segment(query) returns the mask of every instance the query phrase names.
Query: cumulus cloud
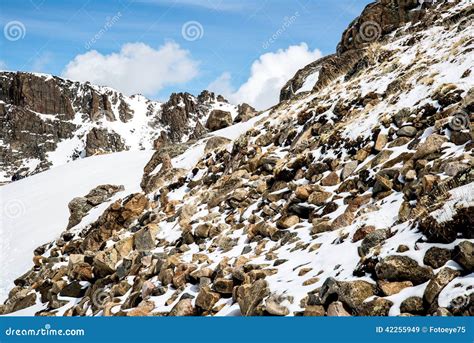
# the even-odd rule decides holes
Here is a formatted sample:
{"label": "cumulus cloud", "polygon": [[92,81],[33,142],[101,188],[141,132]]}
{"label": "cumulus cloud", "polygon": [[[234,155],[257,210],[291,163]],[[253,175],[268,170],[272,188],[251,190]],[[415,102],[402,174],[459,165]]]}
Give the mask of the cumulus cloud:
{"label": "cumulus cloud", "polygon": [[169,42],[156,49],[142,43],[128,43],[123,45],[118,53],[112,53],[108,55],[104,55],[94,50],[77,56],[66,66],[62,74],[66,78],[82,81],[89,81],[94,84],[106,85],[117,89],[129,95],[139,93],[152,96],[165,87],[188,82],[198,75],[198,62],[191,58],[189,51],[182,49],[177,43]]}
{"label": "cumulus cloud", "polygon": [[253,62],[248,80],[237,89],[233,89],[231,74],[227,72],[224,73],[209,85],[207,89],[226,96],[232,103],[239,103],[246,102],[260,110],[268,108],[278,103],[280,91],[286,82],[300,69],[310,63],[322,57],[322,53],[317,49],[311,51],[306,43],[291,46],[286,49],[281,49],[276,52],[265,53],[259,57],[259,59]]}

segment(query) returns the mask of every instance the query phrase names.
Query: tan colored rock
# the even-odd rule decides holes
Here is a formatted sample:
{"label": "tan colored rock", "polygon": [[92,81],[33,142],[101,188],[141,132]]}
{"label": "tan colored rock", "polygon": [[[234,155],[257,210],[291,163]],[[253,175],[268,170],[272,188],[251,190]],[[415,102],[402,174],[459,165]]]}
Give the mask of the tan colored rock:
{"label": "tan colored rock", "polygon": [[269,293],[267,282],[264,280],[260,279],[251,284],[245,284],[238,287],[236,293],[237,301],[239,305],[241,312],[243,316],[248,316],[263,315],[263,300]]}
{"label": "tan colored rock", "polygon": [[328,306],[327,315],[327,316],[336,317],[351,316],[351,314],[345,310],[344,306],[343,306],[342,302],[338,301],[332,303]]}
{"label": "tan colored rock", "polygon": [[325,191],[319,192],[321,191],[315,191],[309,195],[308,201],[309,203],[314,205],[321,206],[325,204],[328,199],[332,196],[332,193],[328,192],[323,192]]}
{"label": "tan colored rock", "polygon": [[207,154],[215,151],[221,148],[226,146],[232,141],[226,138],[217,136],[213,136],[206,142],[205,149],[205,153]]}
{"label": "tan colored rock", "polygon": [[333,186],[337,185],[340,181],[338,174],[335,172],[331,172],[330,174],[321,180],[321,185],[324,186]]}
{"label": "tan colored rock", "polygon": [[396,282],[392,282],[380,281],[379,280],[378,285],[384,294],[385,296],[389,296],[400,293],[403,289],[410,287],[413,287],[413,283],[410,281]]}
{"label": "tan colored rock", "polygon": [[388,142],[388,136],[385,134],[379,134],[377,137],[374,148],[377,152],[381,152]]}
{"label": "tan colored rock", "polygon": [[178,302],[172,309],[169,313],[168,315],[171,316],[195,316],[196,314],[196,310],[192,304],[192,299],[183,299]]}
{"label": "tan colored rock", "polygon": [[303,315],[304,316],[325,316],[325,310],[323,306],[319,305],[311,305],[306,307],[304,312]]}
{"label": "tan colored rock", "polygon": [[209,286],[206,286],[201,288],[199,293],[196,299],[196,306],[206,311],[210,311],[219,300],[220,298],[220,294],[212,291],[211,290]]}
{"label": "tan colored rock", "polygon": [[277,226],[282,228],[285,229],[292,227],[300,222],[300,221],[299,217],[295,215],[291,215],[291,216],[284,217],[280,219],[277,223]]}
{"label": "tan colored rock", "polygon": [[436,134],[432,134],[427,138],[425,142],[419,145],[416,152],[415,153],[414,158],[417,159],[421,159],[427,156],[436,152],[440,152],[443,144],[449,140],[444,136],[443,136]]}

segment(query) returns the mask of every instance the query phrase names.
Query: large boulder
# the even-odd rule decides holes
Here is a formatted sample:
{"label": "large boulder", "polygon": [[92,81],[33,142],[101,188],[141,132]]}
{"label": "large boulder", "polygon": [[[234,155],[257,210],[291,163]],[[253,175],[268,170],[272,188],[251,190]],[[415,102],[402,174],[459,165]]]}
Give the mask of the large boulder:
{"label": "large boulder", "polygon": [[215,131],[232,125],[233,119],[232,121],[232,116],[230,112],[228,112],[220,110],[213,110],[210,114],[206,124],[206,128],[207,128],[211,131]]}
{"label": "large boulder", "polygon": [[378,279],[390,281],[410,281],[416,285],[423,283],[429,280],[433,277],[433,272],[431,268],[421,266],[414,260],[406,256],[388,256],[380,261],[375,267],[375,271]]}
{"label": "large boulder", "polygon": [[380,0],[370,4],[366,7],[358,18],[354,20],[344,32],[337,48],[338,55],[350,50],[362,48],[381,39],[386,35],[410,21],[415,22],[422,18],[424,12],[415,10],[419,7],[419,0]]}
{"label": "large boulder", "polygon": [[251,316],[262,315],[264,312],[264,308],[263,301],[269,294],[269,290],[266,280],[260,279],[255,282],[251,284],[245,284],[237,288],[236,294],[241,313],[244,316]]}

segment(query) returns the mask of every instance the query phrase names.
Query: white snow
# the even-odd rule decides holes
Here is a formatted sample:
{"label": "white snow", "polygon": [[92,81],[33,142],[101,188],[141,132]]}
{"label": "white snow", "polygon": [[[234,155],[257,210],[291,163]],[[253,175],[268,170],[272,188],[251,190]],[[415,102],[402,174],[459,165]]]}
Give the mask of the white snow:
{"label": "white snow", "polygon": [[61,232],[65,230],[69,217],[69,213],[67,205],[72,198],[86,195],[90,190],[99,185],[106,184],[124,185],[125,191],[117,196],[140,191],[139,183],[143,172],[143,168],[151,156],[151,152],[123,152],[114,154],[91,157],[73,162],[4,186],[0,188],[0,242],[1,246],[0,255],[0,301],[7,297],[7,292],[12,286],[13,280],[31,268],[34,249],[40,245],[56,239]]}
{"label": "white snow", "polygon": [[308,75],[304,82],[302,86],[296,93],[297,94],[311,91],[318,80],[319,78],[319,71],[317,71],[313,73],[309,75]]}

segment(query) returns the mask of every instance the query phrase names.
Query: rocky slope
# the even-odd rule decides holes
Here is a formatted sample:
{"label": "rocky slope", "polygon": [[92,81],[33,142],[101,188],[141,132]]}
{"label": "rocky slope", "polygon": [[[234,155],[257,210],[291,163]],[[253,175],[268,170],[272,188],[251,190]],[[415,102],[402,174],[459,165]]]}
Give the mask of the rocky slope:
{"label": "rocky slope", "polygon": [[0,182],[14,181],[82,157],[128,150],[151,150],[164,144],[179,143],[198,138],[215,128],[212,119],[208,126],[207,122],[213,111],[224,111],[226,116],[221,124],[229,127],[237,117],[253,115],[255,111],[247,105],[237,107],[229,104],[221,97],[205,91],[197,97],[185,93],[173,94],[167,103],[151,101],[140,95],[128,97],[110,88],[94,86],[90,84],[70,81],[48,75],[25,73],[0,72]]}
{"label": "rocky slope", "polygon": [[[277,106],[255,118],[255,125],[240,136],[213,137],[200,141],[174,157],[166,148],[157,150],[145,169],[142,184],[143,191],[109,202],[106,210],[91,223],[79,223],[64,231],[58,239],[35,250],[34,267],[17,280],[0,312],[8,313],[20,310],[39,315],[107,315],[130,316],[159,315],[181,316],[194,315],[303,315],[307,316],[394,315],[474,315],[474,199],[473,166],[474,59],[474,8],[470,1],[438,2],[430,6],[413,6],[413,1],[379,1],[366,9],[344,34],[336,55],[308,66],[317,69],[312,90],[296,92],[296,88]],[[349,36],[360,37],[365,17],[382,29],[376,37],[355,46]],[[385,30],[386,14],[398,13],[403,20]],[[70,206],[72,223],[79,221],[77,201]],[[191,168],[179,162],[191,156],[200,158]],[[92,204],[86,199],[98,189],[83,198],[86,212]],[[305,83],[307,75],[297,76],[296,84]]]}

